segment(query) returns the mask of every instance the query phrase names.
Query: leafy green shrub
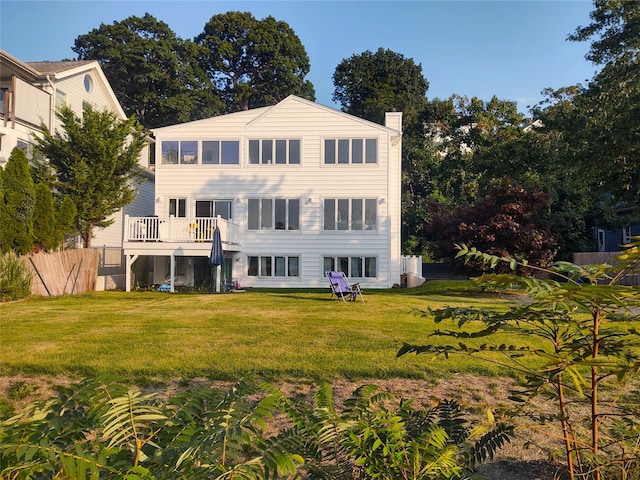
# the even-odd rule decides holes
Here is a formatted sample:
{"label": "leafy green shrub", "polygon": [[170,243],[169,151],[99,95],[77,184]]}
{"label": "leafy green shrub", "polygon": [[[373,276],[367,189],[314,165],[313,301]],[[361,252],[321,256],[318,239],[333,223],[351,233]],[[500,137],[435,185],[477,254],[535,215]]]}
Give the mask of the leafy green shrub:
{"label": "leafy green shrub", "polygon": [[13,253],[7,253],[0,256],[0,301],[4,302],[9,301],[13,301],[31,296],[31,286],[33,274],[22,259]]}
{"label": "leafy green shrub", "polygon": [[474,424],[473,429],[456,401],[445,401],[428,410],[414,409],[411,400],[395,401],[390,393],[380,391],[375,385],[366,385],[358,388],[346,402],[342,412],[337,412],[331,387],[325,384],[315,393],[312,407],[302,403],[284,402],[284,410],[304,439],[307,447],[305,464],[299,468],[306,471],[309,478],[362,479],[390,479],[394,478],[433,479],[459,478],[494,454],[511,436],[511,428],[503,424],[496,424],[492,419],[482,424]]}
{"label": "leafy green shrub", "polygon": [[[476,308],[449,307],[420,312],[439,324],[451,321],[456,327],[450,330],[437,330],[433,335],[453,338],[450,344],[403,345],[397,355],[430,353],[447,357],[454,354],[470,356],[507,366],[524,378],[523,384],[510,397],[520,406],[514,411],[543,423],[549,420],[559,425],[570,479],[640,478],[640,407],[637,375],[640,368],[640,332],[633,327],[623,329],[615,320],[640,320],[640,298],[638,289],[620,284],[621,280],[640,271],[640,237],[636,237],[612,264],[581,266],[559,261],[546,270],[509,257],[500,257],[459,246],[459,256],[467,260],[482,261],[492,266],[507,265],[513,270],[524,267],[545,272],[550,275],[547,280],[510,274],[491,274],[475,279],[481,286],[496,291],[514,291],[528,294],[529,298],[505,312]],[[538,396],[552,400],[554,411],[540,411],[530,400]],[[508,333],[513,340],[511,344],[492,341],[492,335]],[[526,342],[534,337],[542,341],[541,346],[530,350]],[[521,358],[528,355],[535,356],[539,362],[529,362]],[[476,324],[477,328],[470,332],[459,327]]]}
{"label": "leafy green shrub", "polygon": [[346,403],[344,413],[337,413],[330,386],[322,386],[315,395],[313,405],[285,398],[279,390],[266,384],[260,388],[241,381],[225,392],[203,387],[184,391],[164,401],[156,394],[145,394],[109,380],[97,378],[84,380],[78,384],[62,388],[54,398],[34,403],[25,411],[9,418],[10,410],[0,410],[0,478],[40,479],[45,478],[118,478],[130,480],[187,478],[191,480],[236,478],[251,479],[299,478],[320,479],[388,479],[392,478],[437,479],[459,478],[465,469],[487,458],[508,439],[510,432],[498,425],[470,429],[456,402],[446,402],[428,411],[414,410],[406,399],[392,409],[390,395],[370,385],[358,389]]}
{"label": "leafy green shrub", "polygon": [[12,400],[22,400],[33,394],[33,393],[39,389],[36,385],[28,383],[24,381],[17,381],[9,386],[7,393],[8,398]]}
{"label": "leafy green shrub", "polygon": [[156,394],[145,394],[109,380],[100,378],[85,380],[75,385],[61,389],[56,397],[33,404],[27,411],[9,418],[2,418],[0,425],[0,478],[38,479],[43,478],[73,478],[172,479],[177,478],[202,479],[234,477],[250,479],[272,478],[292,473],[303,460],[298,454],[290,452],[296,445],[287,434],[267,436],[264,432],[265,423],[278,408],[280,394],[269,394],[257,401],[251,399],[257,389],[241,382],[225,393],[204,388],[177,395],[168,401],[162,401]]}

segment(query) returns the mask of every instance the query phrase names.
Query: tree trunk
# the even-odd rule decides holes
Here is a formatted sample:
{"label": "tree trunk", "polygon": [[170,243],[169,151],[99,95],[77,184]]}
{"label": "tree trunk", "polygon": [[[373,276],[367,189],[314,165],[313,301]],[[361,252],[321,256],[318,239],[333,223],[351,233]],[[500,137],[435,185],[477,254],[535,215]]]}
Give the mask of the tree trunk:
{"label": "tree trunk", "polygon": [[90,248],[91,246],[92,232],[92,226],[88,226],[86,231],[81,234],[81,237],[83,241],[83,248]]}

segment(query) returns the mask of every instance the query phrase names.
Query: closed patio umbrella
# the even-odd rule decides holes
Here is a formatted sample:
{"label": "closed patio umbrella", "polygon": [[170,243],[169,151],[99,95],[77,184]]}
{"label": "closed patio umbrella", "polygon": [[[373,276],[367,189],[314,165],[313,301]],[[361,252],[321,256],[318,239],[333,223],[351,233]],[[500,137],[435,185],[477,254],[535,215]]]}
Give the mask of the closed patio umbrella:
{"label": "closed patio umbrella", "polygon": [[217,226],[213,232],[212,244],[210,256],[209,261],[210,266],[216,267],[217,271],[216,280],[216,292],[220,292],[221,271],[220,266],[224,264],[224,255],[221,237],[220,230]]}

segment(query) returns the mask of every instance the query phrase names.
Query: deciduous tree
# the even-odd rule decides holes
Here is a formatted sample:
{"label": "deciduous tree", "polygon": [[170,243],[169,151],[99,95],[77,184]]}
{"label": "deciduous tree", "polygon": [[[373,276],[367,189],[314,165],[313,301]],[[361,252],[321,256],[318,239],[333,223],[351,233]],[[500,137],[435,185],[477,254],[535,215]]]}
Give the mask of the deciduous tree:
{"label": "deciduous tree", "polygon": [[164,23],[147,13],[143,18],[133,16],[111,25],[102,24],[88,33],[77,37],[73,50],[82,60],[97,60],[127,115],[134,115],[148,129],[212,116],[222,112],[223,107],[212,83],[197,61],[198,48],[193,42],[182,40]]}
{"label": "deciduous tree", "polygon": [[576,106],[582,113],[585,121],[583,128],[590,149],[583,157],[584,166],[598,172],[598,183],[594,185],[599,191],[611,196],[614,201],[623,201],[631,205],[640,206],[640,2],[629,0],[595,0],[595,10],[590,14],[591,21],[590,25],[579,27],[568,39],[574,41],[591,41],[591,47],[586,58],[602,68],[594,77],[583,93],[576,98]]}
{"label": "deciduous tree", "polygon": [[292,94],[315,101],[315,93],[312,83],[305,78],[310,69],[309,59],[305,49],[297,35],[286,22],[280,21],[271,16],[259,20],[247,12],[229,12],[211,17],[204,27],[204,31],[194,39],[200,48],[200,63],[217,89],[225,105],[227,113],[272,105]]}
{"label": "deciduous tree", "polygon": [[[551,264],[556,254],[556,239],[554,235],[541,219],[541,214],[550,205],[551,197],[538,188],[525,188],[521,185],[513,184],[507,179],[495,182],[486,196],[471,204],[459,205],[450,210],[442,208],[438,213],[436,205],[432,206],[435,212],[429,225],[428,234],[433,243],[433,250],[439,258],[452,261],[455,255],[451,248],[452,244],[465,244],[492,255],[503,256],[512,256],[530,259],[540,266],[547,266]],[[490,268],[481,262],[468,262],[465,267],[475,272]]]}
{"label": "deciduous tree", "polygon": [[385,111],[402,111],[405,124],[409,124],[416,119],[418,113],[424,108],[429,84],[422,72],[422,66],[415,64],[413,60],[393,51],[380,48],[375,53],[367,51],[344,60],[337,66],[333,77],[334,89],[333,100],[339,103],[344,112],[378,123],[383,123]]}

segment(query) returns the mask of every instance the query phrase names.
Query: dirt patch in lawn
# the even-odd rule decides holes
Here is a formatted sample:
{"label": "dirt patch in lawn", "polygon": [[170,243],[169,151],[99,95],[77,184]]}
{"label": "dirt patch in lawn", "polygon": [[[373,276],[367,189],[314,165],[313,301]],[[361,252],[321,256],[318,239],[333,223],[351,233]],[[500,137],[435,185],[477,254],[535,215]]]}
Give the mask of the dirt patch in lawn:
{"label": "dirt patch in lawn", "polygon": [[[336,404],[338,408],[362,385],[375,384],[382,390],[391,393],[395,399],[410,398],[414,400],[414,406],[427,408],[444,399],[455,399],[469,412],[479,417],[484,415],[489,407],[498,421],[512,385],[512,379],[461,375],[454,375],[448,378],[428,381],[405,379],[367,380],[355,382],[344,380],[335,380],[332,384]],[[536,430],[533,425],[520,424],[511,443],[502,448],[493,460],[481,466],[478,471],[479,477],[491,480],[559,480],[565,478],[563,466],[559,462],[549,461],[550,452],[560,453],[562,447],[558,439],[549,434],[549,425],[542,431]],[[0,376],[0,398],[9,399],[17,411],[34,401],[55,395],[56,386],[69,386],[74,380],[61,376],[52,377],[40,376]],[[195,379],[188,382],[174,380],[151,389],[160,395],[169,397],[185,389],[201,384],[225,390],[232,386],[231,382],[210,381],[203,379]],[[311,400],[317,386],[309,381],[273,382],[289,398],[304,398]]]}

